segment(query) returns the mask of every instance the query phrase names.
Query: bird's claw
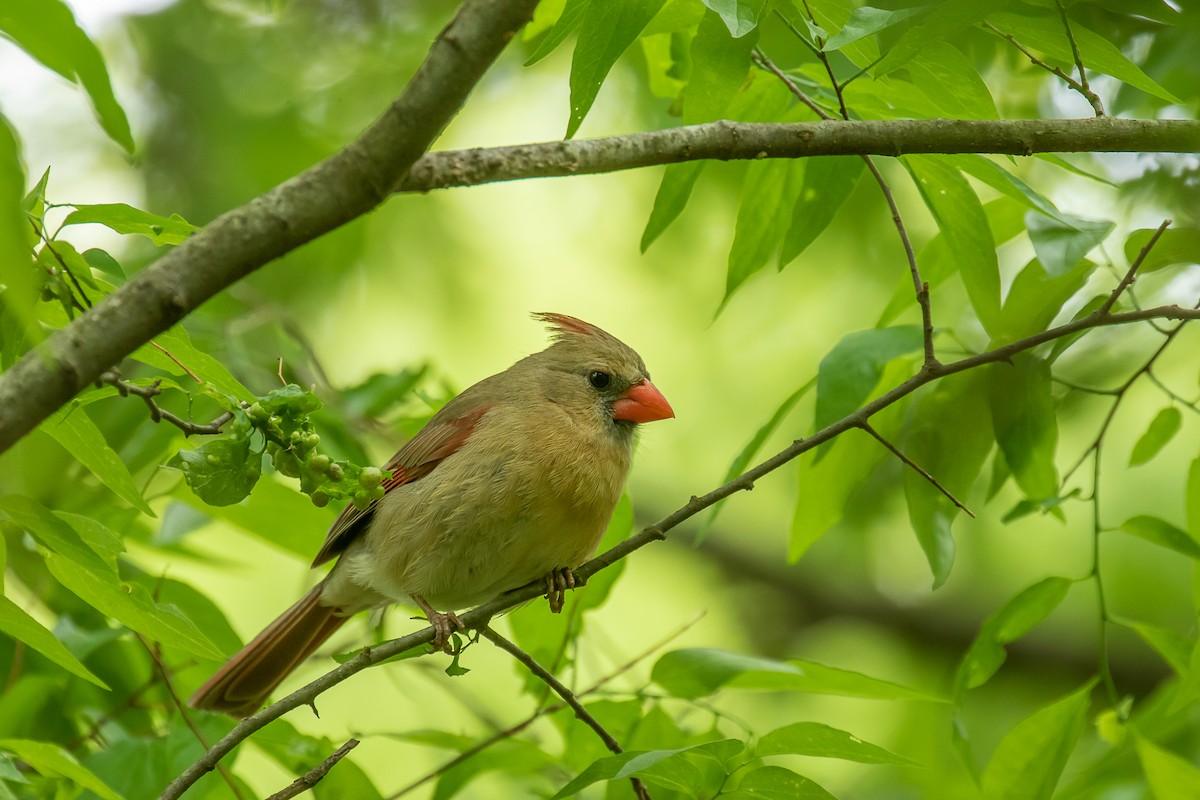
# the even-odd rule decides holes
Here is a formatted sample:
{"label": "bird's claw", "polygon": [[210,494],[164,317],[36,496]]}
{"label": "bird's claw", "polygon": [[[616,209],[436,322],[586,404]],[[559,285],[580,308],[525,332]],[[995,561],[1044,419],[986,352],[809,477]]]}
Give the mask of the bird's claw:
{"label": "bird's claw", "polygon": [[565,590],[570,589],[575,589],[576,583],[573,571],[568,567],[563,567],[547,574],[546,578],[547,592],[546,596],[552,613],[561,613],[565,603]]}
{"label": "bird's claw", "polygon": [[466,628],[454,612],[434,612],[427,617],[435,632],[435,637],[432,643],[435,652],[439,650],[447,654],[454,654],[449,641],[454,632],[465,632]]}

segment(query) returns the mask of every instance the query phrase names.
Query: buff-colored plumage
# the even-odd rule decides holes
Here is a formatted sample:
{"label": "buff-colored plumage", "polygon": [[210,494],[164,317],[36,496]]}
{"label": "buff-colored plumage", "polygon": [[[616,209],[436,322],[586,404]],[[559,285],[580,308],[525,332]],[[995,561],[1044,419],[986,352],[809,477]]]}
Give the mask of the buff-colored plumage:
{"label": "buff-colored plumage", "polygon": [[445,406],[387,465],[394,473],[386,496],[365,513],[349,507],[332,527],[315,564],[341,556],[327,577],[238,654],[191,698],[194,706],[240,715],[256,711],[275,686],[353,613],[392,602],[413,602],[425,609],[444,639],[449,612],[477,605],[501,593],[582,563],[594,552],[618,500],[629,469],[635,424],[673,416],[669,405],[649,381],[644,362],[631,348],[593,325],[559,314],[538,314],[553,327],[555,343],[471,387]]}

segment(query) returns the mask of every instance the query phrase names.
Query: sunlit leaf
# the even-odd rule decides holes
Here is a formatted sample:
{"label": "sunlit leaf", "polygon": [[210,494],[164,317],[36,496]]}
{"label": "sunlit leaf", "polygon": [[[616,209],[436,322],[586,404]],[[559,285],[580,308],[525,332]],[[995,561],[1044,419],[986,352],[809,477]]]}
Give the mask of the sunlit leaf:
{"label": "sunlit leaf", "polygon": [[7,597],[0,595],[0,631],[18,641],[23,643],[66,670],[102,688],[107,689],[107,685],[83,665],[52,633]]}
{"label": "sunlit leaf", "polygon": [[805,168],[805,159],[788,160],[765,160],[752,162],[747,171],[735,227],[734,240],[729,254],[725,293],[722,303],[722,308],[739,286],[750,276],[763,268],[779,248],[790,223],[791,211],[801,193]]}
{"label": "sunlit leaf", "polygon": [[[1177,264],[1200,264],[1200,229],[1192,228],[1167,228],[1161,235],[1140,266],[1138,274],[1144,274]],[[1156,232],[1152,229],[1140,229],[1130,234],[1125,242],[1124,251],[1127,261],[1132,264]]]}
{"label": "sunlit leaf", "polygon": [[1153,419],[1143,434],[1134,445],[1130,459],[1130,467],[1146,463],[1157,455],[1161,450],[1178,432],[1182,424],[1182,415],[1178,408],[1169,406],[1160,410]]}
{"label": "sunlit leaf", "polygon": [[833,796],[815,782],[788,769],[778,766],[761,766],[746,772],[733,790],[721,792],[720,797],[724,800],[836,800]]}
{"label": "sunlit leaf", "polygon": [[[673,775],[655,770],[664,766],[679,766],[679,761],[688,754],[710,752],[715,756],[724,760],[742,751],[745,745],[731,738],[677,749],[640,752],[630,751],[596,761],[554,795],[553,800],[572,796],[588,786],[599,781],[613,781],[635,776],[641,776],[649,779],[678,778],[678,772]],[[684,784],[677,788],[687,788]]]}
{"label": "sunlit leaf", "polygon": [[1057,277],[1067,274],[1088,252],[1101,243],[1114,228],[1114,222],[1082,219],[1060,214],[1056,219],[1041,214],[1031,213],[1026,216],[1027,228],[1036,254],[1051,277]]}
{"label": "sunlit leaf", "polygon": [[122,203],[111,204],[77,205],[64,221],[63,226],[90,223],[101,224],[119,233],[140,235],[148,238],[157,245],[178,245],[199,230],[175,213],[168,218],[147,212]]}
{"label": "sunlit leaf", "polygon": [[839,759],[871,764],[891,764],[905,766],[920,766],[918,762],[892,753],[878,746],[862,740],[848,732],[816,722],[798,722],[774,730],[762,736],[754,754],[759,757],[773,755],[800,755]]}
{"label": "sunlit leaf", "polygon": [[924,94],[939,116],[957,119],[997,119],[999,115],[988,87],[971,62],[958,48],[943,40],[930,43],[911,58],[905,66],[916,90]]}
{"label": "sunlit leaf", "polygon": [[665,0],[607,0],[603,2],[590,2],[583,11],[579,26],[579,35],[573,57],[570,78],[570,117],[566,134],[568,139],[574,135],[590,109],[605,78],[616,61],[637,37],[662,6]]}
{"label": "sunlit leaf", "polygon": [[921,691],[852,671],[827,666],[808,661],[795,660],[784,662],[708,648],[694,648],[671,651],[659,658],[652,671],[652,680],[674,696],[689,699],[706,696],[724,687],[838,695],[882,699],[938,699]]}
{"label": "sunlit leaf", "polygon": [[70,753],[55,743],[22,739],[0,739],[0,750],[11,753],[45,776],[52,777],[60,777],[75,785],[89,790],[105,800],[122,800],[122,798],[84,766]]}
{"label": "sunlit leaf", "polygon": [[1128,519],[1120,526],[1120,530],[1195,559],[1200,559],[1200,544],[1186,532],[1157,517],[1146,515],[1138,515]]}
{"label": "sunlit leaf", "polygon": [[826,42],[822,49],[827,52],[836,51],[851,43],[897,25],[912,17],[926,12],[926,7],[916,7],[891,10],[862,6],[854,10],[850,18],[842,28]]}
{"label": "sunlit leaf", "polygon": [[[593,0],[566,0],[560,15],[554,25],[541,40],[531,56],[525,61],[525,66],[531,66],[544,58],[552,52],[573,32],[578,28],[588,7]],[[539,13],[546,4],[540,4]]]}
{"label": "sunlit leaf", "polygon": [[910,59],[932,43],[948,40],[964,29],[975,24],[995,8],[995,0],[956,0],[950,3],[940,3],[934,12],[916,17],[905,27],[899,37],[891,45],[873,70],[876,76],[885,75],[907,64]]}
{"label": "sunlit leaf", "polygon": [[995,750],[983,776],[983,795],[986,800],[1048,800],[1054,792],[1066,763],[1082,732],[1094,679],[1072,694],[1036,712],[1016,725],[1004,738]]}
{"label": "sunlit leaf", "polygon": [[702,0],[707,7],[717,14],[725,25],[733,38],[740,38],[754,30],[758,25],[768,6],[767,0]]}
{"label": "sunlit leaf", "polygon": [[1005,646],[1022,637],[1043,620],[1061,604],[1073,582],[1065,578],[1050,576],[1022,590],[987,620],[959,665],[955,682],[957,693],[983,685],[996,673],[1006,658]]}
{"label": "sunlit leaf", "polygon": [[1190,800],[1200,796],[1200,770],[1190,761],[1173,752],[1163,749],[1141,735],[1135,733],[1136,750],[1155,800]]}
{"label": "sunlit leaf", "polygon": [[195,449],[182,449],[166,465],[181,470],[189,486],[196,495],[206,503],[213,506],[225,506],[238,503],[249,495],[261,476],[262,453],[252,451],[249,437],[231,436],[209,439]]}
{"label": "sunlit leaf", "polygon": [[1082,258],[1066,272],[1056,275],[1050,275],[1037,258],[1026,264],[1014,279],[1004,302],[1001,314],[1001,320],[993,342],[997,344],[1011,342],[1047,329],[1065,305],[1085,284],[1095,268],[1094,264]]}
{"label": "sunlit leaf", "polygon": [[0,19],[0,31],[42,64],[71,81],[80,83],[88,95],[105,132],[129,153],[134,149],[129,123],[124,111],[114,96],[107,69],[100,51],[77,23],[69,6],[60,0],[6,0]]}
{"label": "sunlit leaf", "polygon": [[1040,501],[1058,495],[1058,475],[1055,461],[1058,433],[1056,403],[1053,397],[1050,368],[1048,362],[1023,352],[1008,363],[1000,363],[989,368],[991,380],[989,395],[994,433],[1018,484],[1029,500]]}
{"label": "sunlit leaf", "polygon": [[103,435],[84,409],[68,404],[47,419],[39,428],[56,441],[117,495],[148,516],[155,516],[136,485],[128,469],[117,454],[108,444]]}
{"label": "sunlit leaf", "polygon": [[1188,532],[1194,540],[1200,541],[1200,457],[1190,463],[1185,490],[1187,523]]}
{"label": "sunlit leaf", "polygon": [[196,347],[183,327],[178,325],[157,335],[152,343],[144,345],[134,352],[131,357],[146,364],[159,368],[173,375],[183,375],[185,368],[223,393],[245,402],[255,401],[255,396],[238,381],[221,362]]}

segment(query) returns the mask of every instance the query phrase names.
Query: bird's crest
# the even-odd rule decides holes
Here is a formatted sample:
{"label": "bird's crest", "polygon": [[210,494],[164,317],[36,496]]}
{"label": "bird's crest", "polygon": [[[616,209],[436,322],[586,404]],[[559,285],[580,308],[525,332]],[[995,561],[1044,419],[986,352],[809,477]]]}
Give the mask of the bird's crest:
{"label": "bird's crest", "polygon": [[554,340],[559,341],[570,335],[600,336],[610,339],[610,335],[594,325],[568,315],[551,312],[536,312],[531,315],[536,320],[546,323],[553,336]]}

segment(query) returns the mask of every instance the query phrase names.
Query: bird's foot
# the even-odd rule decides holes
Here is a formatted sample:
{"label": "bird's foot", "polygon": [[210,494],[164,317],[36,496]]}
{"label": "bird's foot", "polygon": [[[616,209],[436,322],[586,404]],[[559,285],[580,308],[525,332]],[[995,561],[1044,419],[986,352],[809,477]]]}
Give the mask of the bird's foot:
{"label": "bird's foot", "polygon": [[439,650],[448,654],[454,654],[449,642],[453,632],[466,632],[466,627],[453,611],[443,613],[437,611],[423,598],[417,595],[412,595],[412,598],[425,614],[429,622],[434,629],[435,635],[432,645],[435,652]]}
{"label": "bird's foot", "polygon": [[561,613],[565,603],[565,590],[570,589],[575,589],[576,583],[573,571],[568,567],[563,567],[549,573],[546,577],[547,592],[546,596],[552,613]]}

